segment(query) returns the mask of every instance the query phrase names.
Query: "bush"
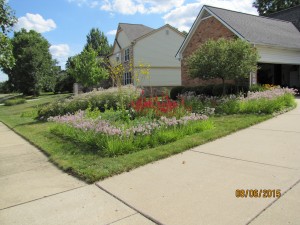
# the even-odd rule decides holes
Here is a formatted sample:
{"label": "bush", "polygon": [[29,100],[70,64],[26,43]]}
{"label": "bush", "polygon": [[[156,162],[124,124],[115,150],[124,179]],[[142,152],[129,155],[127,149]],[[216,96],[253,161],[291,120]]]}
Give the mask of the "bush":
{"label": "bush", "polygon": [[48,120],[56,123],[56,125],[52,127],[51,132],[64,138],[68,138],[78,143],[85,144],[102,156],[114,157],[115,156],[125,154],[143,149],[160,145],[172,142],[191,134],[214,128],[213,127],[213,123],[209,121],[207,116],[194,114],[187,115],[179,119],[162,117],[158,120],[148,120],[148,122],[137,121],[139,122],[136,126],[132,120],[132,124],[124,124],[120,123],[119,127],[110,121],[97,118],[97,119],[86,118],[86,112],[80,111],[73,115],[69,115],[54,117],[52,117]]}
{"label": "bush", "polygon": [[64,115],[68,113],[74,113],[79,110],[84,110],[90,107],[92,109],[98,108],[99,110],[104,111],[111,108],[115,109],[123,107],[128,107],[131,101],[136,100],[140,96],[141,90],[136,88],[132,86],[128,86],[120,88],[120,90],[116,88],[112,88],[101,91],[95,91],[83,94],[73,97],[69,99],[59,100],[47,105],[43,106],[38,109],[38,119],[45,119],[51,116]]}
{"label": "bush", "polygon": [[14,99],[9,99],[5,101],[4,100],[4,105],[7,106],[11,106],[19,104],[22,104],[26,102],[27,101],[23,98],[12,98]]}
{"label": "bush", "polygon": [[206,85],[208,86],[204,86],[202,90],[202,94],[209,96],[213,96],[213,91],[214,85]]}
{"label": "bush", "polygon": [[0,82],[0,93],[7,94],[5,93],[10,93],[10,86],[8,81],[3,81],[5,82]]}
{"label": "bush", "polygon": [[173,87],[170,92],[170,98],[173,100],[177,100],[179,95],[181,94],[184,89],[184,88],[183,86],[179,86],[177,87]]}
{"label": "bush", "polygon": [[254,92],[259,92],[267,90],[265,87],[259,84],[256,84],[252,85],[249,89],[249,91]]}
{"label": "bush", "polygon": [[74,78],[65,72],[61,72],[58,77],[54,88],[54,92],[57,93],[69,92],[69,93],[73,92],[73,84],[76,82]]}

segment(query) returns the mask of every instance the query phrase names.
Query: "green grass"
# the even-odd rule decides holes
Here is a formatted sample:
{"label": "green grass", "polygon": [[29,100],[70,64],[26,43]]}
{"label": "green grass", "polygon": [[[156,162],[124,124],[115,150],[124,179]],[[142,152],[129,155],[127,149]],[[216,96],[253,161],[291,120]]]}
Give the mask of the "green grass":
{"label": "green grass", "polygon": [[29,102],[23,105],[17,105],[9,107],[0,106],[0,120],[24,137],[48,155],[50,160],[60,168],[88,182],[94,182],[116,174],[121,173],[157,160],[162,159],[181,152],[191,148],[205,143],[260,122],[273,117],[270,115],[234,115],[211,118],[215,125],[214,129],[187,136],[177,141],[149,149],[142,150],[137,152],[112,158],[101,157],[93,152],[88,146],[78,144],[59,137],[51,133],[50,129],[54,125],[50,123],[37,121],[32,118],[35,114],[35,106],[39,104],[45,104],[59,98],[65,97],[68,95],[49,95],[40,97],[37,101]]}

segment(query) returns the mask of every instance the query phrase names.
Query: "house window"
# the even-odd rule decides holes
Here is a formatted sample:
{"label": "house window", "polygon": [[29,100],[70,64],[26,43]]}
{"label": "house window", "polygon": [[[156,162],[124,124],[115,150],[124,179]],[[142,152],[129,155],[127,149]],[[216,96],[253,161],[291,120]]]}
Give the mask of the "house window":
{"label": "house window", "polygon": [[130,60],[130,57],[129,48],[125,50],[125,62],[126,62]]}
{"label": "house window", "polygon": [[124,74],[123,81],[124,86],[125,85],[132,84],[132,79],[131,72],[127,72]]}
{"label": "house window", "polygon": [[116,62],[119,62],[120,60],[120,56],[119,52],[116,56]]}

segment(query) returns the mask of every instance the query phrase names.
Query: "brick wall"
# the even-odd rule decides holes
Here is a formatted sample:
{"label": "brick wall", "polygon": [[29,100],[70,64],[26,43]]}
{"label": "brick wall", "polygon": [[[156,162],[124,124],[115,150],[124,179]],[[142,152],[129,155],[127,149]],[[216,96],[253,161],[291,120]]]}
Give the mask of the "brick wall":
{"label": "brick wall", "polygon": [[188,74],[188,70],[185,62],[186,58],[192,54],[197,48],[210,39],[214,39],[216,40],[220,38],[234,38],[237,36],[233,33],[221,23],[216,19],[213,16],[202,21],[197,28],[194,34],[191,38],[182,55],[181,65],[181,69],[182,85],[185,86],[194,86],[210,84],[217,84],[221,83],[221,79],[206,80],[202,80],[198,78],[194,79],[190,78]]}

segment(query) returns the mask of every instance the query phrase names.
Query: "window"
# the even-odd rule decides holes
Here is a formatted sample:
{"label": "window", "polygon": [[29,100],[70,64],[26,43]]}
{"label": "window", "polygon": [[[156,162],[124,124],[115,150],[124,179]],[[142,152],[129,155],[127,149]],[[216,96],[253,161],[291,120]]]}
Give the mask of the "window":
{"label": "window", "polygon": [[130,50],[129,52],[130,49],[129,48],[125,50],[125,60],[124,58],[125,62],[126,62],[130,60]]}
{"label": "window", "polygon": [[119,62],[120,58],[120,54],[118,53],[116,56],[116,62]]}
{"label": "window", "polygon": [[132,84],[132,79],[131,72],[127,72],[124,74],[123,81],[124,86],[125,85]]}

